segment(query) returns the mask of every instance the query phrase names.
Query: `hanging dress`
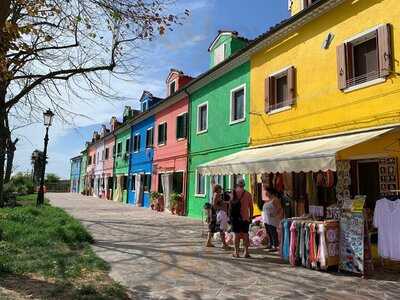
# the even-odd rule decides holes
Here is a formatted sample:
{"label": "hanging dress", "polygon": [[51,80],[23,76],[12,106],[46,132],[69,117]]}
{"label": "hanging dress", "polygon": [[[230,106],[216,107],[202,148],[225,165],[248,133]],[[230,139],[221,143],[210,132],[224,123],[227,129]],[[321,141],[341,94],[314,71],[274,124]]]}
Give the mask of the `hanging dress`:
{"label": "hanging dress", "polygon": [[297,241],[296,230],[297,224],[294,220],[294,222],[292,222],[290,229],[290,235],[291,233],[290,240],[290,248],[289,261],[292,266],[295,266],[296,264],[296,247]]}
{"label": "hanging dress", "polygon": [[318,255],[318,260],[320,264],[320,267],[322,270],[326,270],[327,268],[328,251],[326,241],[325,235],[326,231],[325,226],[324,224],[319,224],[318,227],[318,231],[320,236],[319,240]]}

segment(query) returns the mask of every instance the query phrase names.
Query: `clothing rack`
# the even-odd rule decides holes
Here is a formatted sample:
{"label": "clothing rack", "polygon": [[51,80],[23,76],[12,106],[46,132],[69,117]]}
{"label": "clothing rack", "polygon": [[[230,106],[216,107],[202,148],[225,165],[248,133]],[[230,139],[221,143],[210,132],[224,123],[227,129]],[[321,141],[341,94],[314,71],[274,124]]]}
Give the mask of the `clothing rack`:
{"label": "clothing rack", "polygon": [[[398,263],[398,261],[393,260],[386,258],[380,257],[381,266],[384,267],[385,265],[384,266],[384,261],[386,260],[390,262],[393,262]],[[400,190],[389,190],[390,193],[394,193],[397,195],[395,196],[400,196]]]}

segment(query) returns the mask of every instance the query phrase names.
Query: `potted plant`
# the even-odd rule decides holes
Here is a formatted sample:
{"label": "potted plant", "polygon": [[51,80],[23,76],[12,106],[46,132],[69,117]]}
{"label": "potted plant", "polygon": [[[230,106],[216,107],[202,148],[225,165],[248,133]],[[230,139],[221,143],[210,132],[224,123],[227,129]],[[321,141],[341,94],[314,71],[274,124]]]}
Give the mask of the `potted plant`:
{"label": "potted plant", "polygon": [[151,200],[151,206],[152,210],[157,210],[158,204],[158,198],[160,197],[160,193],[156,192],[151,192],[150,196]]}
{"label": "potted plant", "polygon": [[170,198],[171,210],[172,214],[176,214],[181,215],[183,214],[182,209],[182,205],[183,198],[181,194],[175,192],[171,194]]}

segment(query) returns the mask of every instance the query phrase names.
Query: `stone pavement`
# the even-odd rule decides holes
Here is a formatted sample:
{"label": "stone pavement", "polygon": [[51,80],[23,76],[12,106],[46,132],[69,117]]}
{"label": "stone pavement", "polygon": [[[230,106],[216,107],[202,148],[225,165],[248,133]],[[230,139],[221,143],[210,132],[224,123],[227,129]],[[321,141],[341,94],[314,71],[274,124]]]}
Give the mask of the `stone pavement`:
{"label": "stone pavement", "polygon": [[334,273],[321,272],[291,267],[263,250],[253,250],[253,259],[232,259],[230,253],[218,248],[206,249],[202,246],[204,241],[201,222],[185,217],[172,216],[166,213],[157,213],[148,209],[138,208],[105,200],[73,194],[52,194],[46,194],[53,205],[63,208],[83,223],[93,235],[96,241],[93,247],[97,254],[111,264],[111,276],[129,288],[134,299],[293,299],[338,299],[343,300],[352,299],[356,300],[371,299],[400,299],[400,273],[393,273],[383,277],[378,271],[375,279],[365,280],[357,277]]}

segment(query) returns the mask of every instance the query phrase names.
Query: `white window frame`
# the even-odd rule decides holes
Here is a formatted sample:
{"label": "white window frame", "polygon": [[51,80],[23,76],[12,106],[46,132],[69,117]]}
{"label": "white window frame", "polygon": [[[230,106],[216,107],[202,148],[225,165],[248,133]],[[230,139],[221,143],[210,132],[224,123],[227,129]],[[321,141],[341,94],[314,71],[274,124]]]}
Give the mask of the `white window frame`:
{"label": "white window frame", "polygon": [[[145,148],[148,149],[152,149],[150,148],[154,147],[154,127],[151,127],[147,129],[146,132],[146,141],[145,141],[146,143]],[[147,144],[148,144],[147,141],[148,134],[147,136],[148,131],[151,131],[149,130],[153,130],[152,139],[153,139],[152,143],[152,147],[148,147]]]}
{"label": "white window frame", "polygon": [[144,101],[141,103],[141,108],[142,112],[144,112],[148,110],[148,100]]}
{"label": "white window frame", "polygon": [[[189,112],[183,112],[179,114],[176,117],[176,129],[177,131],[178,123],[178,117],[180,117],[188,113]],[[189,133],[187,131],[186,133],[186,138],[178,138],[175,140],[179,141],[186,140]],[[187,120],[189,123],[188,119],[187,117]],[[187,123],[186,125],[188,125]]]}
{"label": "white window frame", "polygon": [[[140,138],[140,133],[136,133],[134,136],[133,144],[133,148],[135,148],[135,137],[139,136],[139,140]],[[139,141],[139,146],[137,151],[134,150],[136,149],[133,149],[133,153],[137,153],[140,152],[140,139]]]}
{"label": "white window frame", "polygon": [[[294,67],[293,65],[289,65],[269,75],[268,77],[276,77],[276,79],[278,79],[284,76],[284,73],[287,73],[290,68]],[[293,104],[291,105],[286,105],[282,107],[273,109],[268,112],[268,115],[271,115],[286,111],[292,109],[293,105]]]}
{"label": "white window frame", "polygon": [[[384,25],[385,24],[380,24],[376,26],[375,26],[355,35],[345,40],[343,43],[348,44],[346,43],[351,43],[354,45],[352,46],[357,45],[367,41],[373,38],[372,34],[376,32],[380,27]],[[357,90],[371,86],[379,84],[386,82],[386,78],[382,77],[377,77],[379,78],[374,79],[361,83],[348,87],[343,90],[344,93],[348,93]],[[353,60],[353,65],[352,67],[354,71],[354,58]]]}
{"label": "white window frame", "polygon": [[[208,130],[208,112],[209,110],[208,105],[208,101],[207,101],[200,104],[197,107],[197,119],[196,130],[198,135],[201,134],[206,133]],[[201,108],[205,106],[207,108],[206,113],[206,129],[203,130],[199,130],[199,125],[200,117],[199,119],[200,108]]]}
{"label": "white window frame", "polygon": [[[123,149],[122,150],[123,144],[122,146],[122,141],[118,141],[120,142],[117,142],[116,151],[117,152],[116,155],[118,157],[122,157]],[[119,152],[118,152],[118,145],[121,145],[121,149],[120,147],[121,151]]]}
{"label": "white window frame", "polygon": [[163,144],[158,142],[159,139],[160,131],[159,129],[161,125],[167,124],[167,122],[168,121],[164,121],[160,123],[159,123],[157,127],[158,130],[157,135],[157,145],[161,147],[166,145],[167,143],[168,125],[167,125],[167,129],[165,133],[164,140]]}
{"label": "white window frame", "polygon": [[207,193],[207,177],[206,175],[202,175],[204,178],[204,194],[199,194],[198,189],[198,176],[200,175],[198,171],[196,169],[195,174],[195,197],[200,197],[205,198]]}
{"label": "white window frame", "polygon": [[171,92],[171,86],[174,82],[175,84],[175,89],[174,93],[178,92],[177,91],[177,79],[176,79],[172,80],[172,81],[168,83],[168,94],[169,96],[173,95]]}
{"label": "white window frame", "polygon": [[[232,125],[243,122],[246,120],[246,106],[247,102],[246,91],[246,84],[243,84],[231,90],[230,91],[230,123],[228,124]],[[243,102],[244,100],[243,107],[243,117],[239,119],[235,120],[233,120],[233,111],[234,93],[242,89],[243,89],[244,95]]]}
{"label": "white window frame", "polygon": [[[219,64],[222,63],[225,59],[226,45],[227,44],[223,43],[221,44],[214,49],[213,64],[214,66]],[[216,58],[217,56],[216,54],[218,49],[221,49],[222,48],[223,53],[222,60],[217,62]]]}
{"label": "white window frame", "polygon": [[[135,179],[134,181],[136,181],[136,179],[137,173],[134,173],[130,175],[131,179],[132,179],[133,176],[135,176],[134,180]],[[131,184],[135,186],[135,190],[134,188],[133,190],[131,185],[131,190],[132,192],[136,192],[136,183],[133,183]]]}

